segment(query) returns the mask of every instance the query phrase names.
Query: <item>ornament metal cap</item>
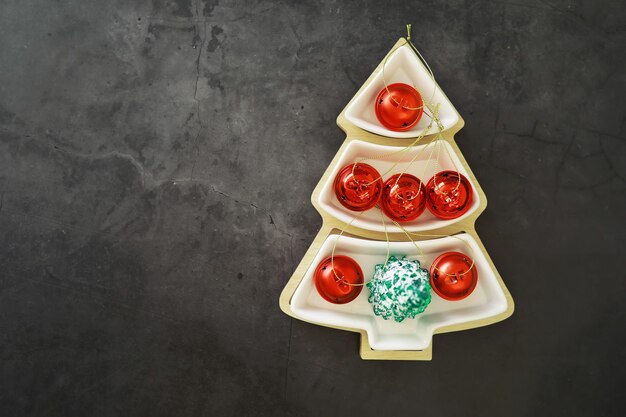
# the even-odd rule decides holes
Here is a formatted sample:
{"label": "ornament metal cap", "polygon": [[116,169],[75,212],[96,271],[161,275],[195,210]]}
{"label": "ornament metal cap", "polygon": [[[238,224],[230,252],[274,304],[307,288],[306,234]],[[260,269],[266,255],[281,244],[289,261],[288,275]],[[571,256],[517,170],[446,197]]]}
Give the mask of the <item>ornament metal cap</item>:
{"label": "ornament metal cap", "polygon": [[410,85],[402,83],[394,83],[381,90],[376,99],[375,104],[375,114],[380,123],[386,128],[393,131],[407,131],[416,125],[422,117],[423,111],[423,100],[419,92]]}
{"label": "ornament metal cap", "polygon": [[432,264],[430,270],[430,280],[431,286],[437,295],[449,301],[456,301],[464,299],[474,291],[478,281],[478,273],[477,268],[472,259],[462,253],[453,251],[444,253],[435,259]]}
{"label": "ornament metal cap", "polygon": [[335,177],[334,186],[336,197],[343,206],[352,211],[364,211],[370,209],[376,205],[380,199],[382,188],[382,180],[380,175],[377,170],[368,164],[359,163],[346,165]]}
{"label": "ornament metal cap", "polygon": [[457,171],[448,170],[437,173],[431,178],[426,186],[427,194],[427,207],[436,217],[447,220],[458,218],[468,211],[473,200],[473,190],[471,184],[468,179]]}
{"label": "ornament metal cap", "polygon": [[362,289],[362,285],[348,285],[351,284],[364,284],[363,273],[358,263],[351,258],[346,256],[339,255],[332,257],[328,257],[318,264],[314,274],[315,285],[319,295],[327,301],[336,304],[345,304],[355,299],[360,293]]}
{"label": "ornament metal cap", "polygon": [[422,214],[425,208],[426,202],[426,190],[421,180],[413,175],[404,173],[394,175],[387,180],[384,185],[381,200],[381,208],[386,216],[398,222],[406,222],[414,220]]}

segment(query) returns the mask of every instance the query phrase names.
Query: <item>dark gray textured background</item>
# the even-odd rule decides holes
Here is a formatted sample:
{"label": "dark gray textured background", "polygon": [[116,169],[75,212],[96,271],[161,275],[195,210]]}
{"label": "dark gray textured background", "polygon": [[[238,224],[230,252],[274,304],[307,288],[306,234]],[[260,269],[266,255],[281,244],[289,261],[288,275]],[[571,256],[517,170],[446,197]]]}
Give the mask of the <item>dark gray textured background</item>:
{"label": "dark gray textured background", "polygon": [[[625,364],[626,231],[625,18],[619,1],[424,1],[310,2],[176,1],[0,1],[0,415],[5,416],[389,416],[604,416],[621,415]],[[279,294],[322,223],[308,198],[345,136],[334,124],[337,115],[411,21],[416,42],[467,125],[456,138],[490,202],[477,224],[479,233],[517,303],[514,316],[504,322],[481,329],[435,336],[433,362],[366,362],[358,359],[358,335],[293,321],[278,309]]]}

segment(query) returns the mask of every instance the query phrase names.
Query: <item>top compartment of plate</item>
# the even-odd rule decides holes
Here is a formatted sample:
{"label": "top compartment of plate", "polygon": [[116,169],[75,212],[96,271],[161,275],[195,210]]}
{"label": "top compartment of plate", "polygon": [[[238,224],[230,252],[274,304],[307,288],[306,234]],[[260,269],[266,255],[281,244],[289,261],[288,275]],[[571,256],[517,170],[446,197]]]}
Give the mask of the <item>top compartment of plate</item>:
{"label": "top compartment of plate", "polygon": [[[390,55],[385,64],[385,80],[388,86],[394,83],[403,83],[411,85],[417,89],[426,103],[440,103],[439,114],[444,130],[451,129],[459,120],[459,115],[448,99],[431,77],[428,71],[410,47],[405,44],[397,49]],[[400,132],[389,130],[380,123],[376,117],[374,104],[376,98],[385,85],[383,80],[382,63],[380,69],[375,74],[361,89],[344,110],[346,119],[356,126],[360,128],[375,134],[393,138],[411,138],[420,136],[425,130],[430,122],[430,118],[426,115],[410,130]],[[432,127],[429,134],[436,133],[436,126]]]}

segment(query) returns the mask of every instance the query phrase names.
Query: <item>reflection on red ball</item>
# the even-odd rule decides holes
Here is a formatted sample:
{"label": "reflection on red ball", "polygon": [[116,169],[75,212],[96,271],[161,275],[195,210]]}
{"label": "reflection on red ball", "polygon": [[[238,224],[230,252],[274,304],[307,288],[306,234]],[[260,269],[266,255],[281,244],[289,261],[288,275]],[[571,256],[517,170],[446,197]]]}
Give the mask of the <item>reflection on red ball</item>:
{"label": "reflection on red ball", "polygon": [[457,171],[441,171],[433,176],[429,181],[426,187],[427,191],[427,205],[429,209],[436,217],[447,220],[458,218],[468,211],[471,205],[473,198],[473,192],[472,187],[468,179]]}
{"label": "reflection on red ball", "polygon": [[405,131],[410,129],[416,125],[422,117],[423,111],[423,101],[419,92],[411,86],[403,83],[395,83],[383,88],[378,95],[375,102],[375,114],[380,123],[386,128],[393,131]]}
{"label": "reflection on red ball", "polygon": [[380,198],[382,189],[382,180],[380,175],[376,169],[369,165],[361,163],[357,163],[355,168],[355,164],[350,164],[344,167],[335,177],[334,186],[335,193],[340,203],[349,210],[356,211],[365,211],[375,206],[378,202]]}
{"label": "reflection on red ball", "polygon": [[478,277],[477,267],[473,263],[472,259],[459,252],[446,252],[434,260],[430,269],[430,281],[432,289],[441,297],[450,301],[456,301],[464,299],[472,293],[477,285]]}
{"label": "reflection on red ball", "polygon": [[406,222],[414,220],[421,215],[425,208],[426,202],[426,198],[425,187],[420,179],[412,175],[406,174],[397,174],[389,178],[384,184],[381,202],[381,208],[385,215],[398,222]]}
{"label": "reflection on red ball", "polygon": [[345,304],[355,299],[361,293],[362,285],[355,286],[350,284],[363,284],[364,280],[362,271],[358,263],[351,258],[346,256],[338,255],[333,258],[329,257],[320,262],[315,271],[314,278],[316,288],[321,297],[332,303],[339,304]]}

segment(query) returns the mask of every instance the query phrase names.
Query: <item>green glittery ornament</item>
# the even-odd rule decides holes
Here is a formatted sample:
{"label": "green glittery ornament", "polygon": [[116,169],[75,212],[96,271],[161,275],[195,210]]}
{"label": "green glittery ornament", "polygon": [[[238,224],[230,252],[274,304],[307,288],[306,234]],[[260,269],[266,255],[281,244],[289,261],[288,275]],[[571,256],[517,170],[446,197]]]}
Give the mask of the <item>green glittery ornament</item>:
{"label": "green glittery ornament", "polygon": [[413,318],[424,311],[431,301],[429,272],[425,269],[420,267],[420,261],[407,260],[405,256],[390,256],[386,264],[376,264],[373,279],[366,284],[370,292],[368,300],[372,305],[374,313],[386,320],[392,318],[397,322],[401,322],[407,318]]}

